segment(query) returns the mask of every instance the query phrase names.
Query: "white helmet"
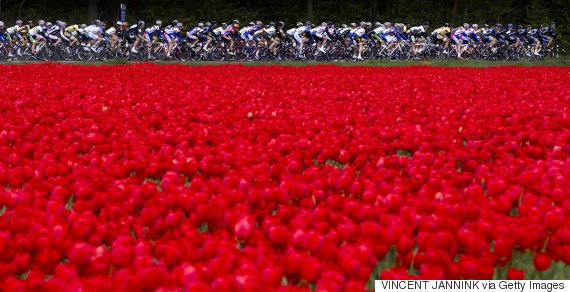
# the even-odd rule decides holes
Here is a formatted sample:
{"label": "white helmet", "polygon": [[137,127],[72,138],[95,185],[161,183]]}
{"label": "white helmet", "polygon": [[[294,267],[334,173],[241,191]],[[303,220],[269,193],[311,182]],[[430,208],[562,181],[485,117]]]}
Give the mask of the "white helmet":
{"label": "white helmet", "polygon": [[39,20],[38,23],[39,26],[44,26],[45,25],[45,21],[43,20]]}
{"label": "white helmet", "polygon": [[157,20],[156,23],[156,25],[161,26],[162,25],[162,21],[161,20]]}
{"label": "white helmet", "polygon": [[4,27],[4,22],[2,21],[0,21],[0,27]]}

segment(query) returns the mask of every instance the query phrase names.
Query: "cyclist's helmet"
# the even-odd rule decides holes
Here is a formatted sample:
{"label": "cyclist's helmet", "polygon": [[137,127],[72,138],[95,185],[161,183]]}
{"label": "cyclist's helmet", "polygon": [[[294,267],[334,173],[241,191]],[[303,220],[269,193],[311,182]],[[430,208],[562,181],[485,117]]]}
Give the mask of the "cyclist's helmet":
{"label": "cyclist's helmet", "polygon": [[222,27],[226,27],[229,26],[225,23],[222,23],[221,25]]}
{"label": "cyclist's helmet", "polygon": [[375,27],[380,27],[381,25],[381,23],[379,22],[375,22]]}
{"label": "cyclist's helmet", "polygon": [[489,27],[489,25],[485,23],[483,26],[483,27],[487,27],[485,28]]}
{"label": "cyclist's helmet", "polygon": [[463,23],[463,27],[466,29],[470,27],[468,23]]}
{"label": "cyclist's helmet", "polygon": [[556,25],[556,23],[555,22],[551,22],[550,25],[551,27],[555,27]]}
{"label": "cyclist's helmet", "polygon": [[100,25],[101,21],[99,20],[95,20],[94,19],[93,24]]}
{"label": "cyclist's helmet", "polygon": [[182,22],[178,22],[177,25],[177,27],[181,27],[179,28],[183,27],[183,23]]}
{"label": "cyclist's helmet", "polygon": [[0,27],[4,28],[2,27],[4,27],[4,22],[2,21],[0,21]]}
{"label": "cyclist's helmet", "polygon": [[81,28],[85,28],[88,26],[85,24],[81,24],[80,26]]}
{"label": "cyclist's helmet", "polygon": [[312,23],[309,21],[308,20],[305,24],[305,25],[310,26]]}
{"label": "cyclist's helmet", "polygon": [[257,21],[256,24],[257,25],[261,26],[263,23],[261,21]]}
{"label": "cyclist's helmet", "polygon": [[513,28],[513,24],[510,24],[510,23],[506,26],[509,28]]}
{"label": "cyclist's helmet", "polygon": [[145,24],[144,21],[140,20],[142,21],[138,21],[137,25],[139,26],[143,26]]}
{"label": "cyclist's helmet", "polygon": [[449,27],[452,26],[448,23],[445,23],[444,26],[445,27]]}
{"label": "cyclist's helmet", "polygon": [[354,27],[353,28],[357,26],[356,23],[352,23],[351,22],[350,27]]}
{"label": "cyclist's helmet", "polygon": [[250,26],[254,26],[255,25],[254,22],[249,22],[248,25]]}
{"label": "cyclist's helmet", "polygon": [[50,22],[46,22],[45,25],[46,28],[51,28],[52,27],[52,23]]}
{"label": "cyclist's helmet", "polygon": [[204,27],[204,23],[200,22],[200,24],[199,22],[197,26],[201,28]]}
{"label": "cyclist's helmet", "polygon": [[284,27],[285,23],[283,21],[279,21],[278,24],[280,27]]}
{"label": "cyclist's helmet", "polygon": [[19,27],[20,26],[23,24],[22,20],[17,20],[16,23]]}
{"label": "cyclist's helmet", "polygon": [[345,24],[342,24],[341,27],[343,28],[347,28],[349,27]]}
{"label": "cyclist's helmet", "polygon": [[322,22],[321,25],[322,26],[327,26],[327,23],[326,22]]}
{"label": "cyclist's helmet", "polygon": [[479,28],[478,24],[472,24],[472,28],[474,29],[478,29]]}
{"label": "cyclist's helmet", "polygon": [[392,23],[388,22],[384,22],[386,23],[384,24],[387,28],[388,27],[392,26]]}
{"label": "cyclist's helmet", "polygon": [[232,23],[235,24],[239,24],[241,23],[237,20],[233,20]]}
{"label": "cyclist's helmet", "polygon": [[205,24],[206,27],[210,27],[212,24],[213,23],[207,22]]}
{"label": "cyclist's helmet", "polygon": [[178,22],[178,20],[173,20],[172,23],[173,26],[176,26]]}
{"label": "cyclist's helmet", "polygon": [[161,20],[157,20],[156,23],[156,25],[161,26],[162,25],[162,21]]}
{"label": "cyclist's helmet", "polygon": [[39,26],[44,26],[46,24],[44,20],[39,20],[38,23]]}
{"label": "cyclist's helmet", "polygon": [[59,25],[60,27],[64,28],[68,25],[64,22],[60,22]]}
{"label": "cyclist's helmet", "polygon": [[268,24],[270,27],[274,27],[275,25],[275,23],[273,22],[269,22]]}
{"label": "cyclist's helmet", "polygon": [[303,26],[303,23],[299,22],[297,22],[296,26],[297,24],[297,27]]}

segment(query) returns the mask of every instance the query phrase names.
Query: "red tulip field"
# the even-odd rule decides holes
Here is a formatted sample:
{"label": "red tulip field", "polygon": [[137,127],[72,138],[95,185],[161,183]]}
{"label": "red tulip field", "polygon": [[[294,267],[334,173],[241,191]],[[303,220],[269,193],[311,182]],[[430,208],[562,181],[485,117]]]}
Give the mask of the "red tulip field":
{"label": "red tulip field", "polygon": [[361,291],[372,288],[376,279],[570,279],[570,67],[513,67],[465,68],[418,66],[383,68],[376,67],[308,66],[249,66],[239,65],[197,66],[142,64],[107,66],[86,66],[56,64],[0,65],[0,282],[4,291],[139,291]]}

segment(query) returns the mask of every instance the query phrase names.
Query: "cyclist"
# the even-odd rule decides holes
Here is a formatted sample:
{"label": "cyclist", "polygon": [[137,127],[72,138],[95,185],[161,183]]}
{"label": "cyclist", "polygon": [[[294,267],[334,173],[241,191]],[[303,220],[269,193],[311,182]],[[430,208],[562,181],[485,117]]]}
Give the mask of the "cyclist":
{"label": "cyclist", "polygon": [[375,27],[370,33],[371,38],[377,42],[381,43],[382,44],[383,42],[381,37],[382,33],[382,32],[385,28],[383,24],[380,22],[375,22]]}
{"label": "cyclist", "polygon": [[422,23],[421,25],[415,26],[408,29],[407,34],[408,37],[412,43],[411,53],[415,56],[417,51],[426,40],[425,38],[427,37],[426,31],[429,27],[429,23],[425,22],[427,23]]}
{"label": "cyclist", "polygon": [[5,25],[3,21],[0,21],[0,41],[4,43],[8,43],[9,41],[5,36],[3,32],[5,27]]}
{"label": "cyclist", "polygon": [[297,23],[297,27],[294,31],[292,35],[296,42],[297,43],[298,55],[300,58],[304,58],[303,54],[303,50],[304,42],[305,42],[304,35],[309,31],[309,27],[310,23],[307,23],[305,26],[303,23],[299,22]]}
{"label": "cyclist", "polygon": [[207,50],[209,45],[214,39],[213,32],[215,25],[215,21],[211,21],[213,22],[206,22],[205,24],[204,31],[201,35],[205,38],[206,42],[204,45],[204,50]]}
{"label": "cyclist", "polygon": [[27,36],[29,31],[33,26],[34,28],[33,21],[28,21],[28,23],[27,24],[22,26],[22,25],[18,28],[17,33],[18,38],[22,41],[22,44],[26,44],[29,40],[29,38],[25,36]]}
{"label": "cyclist", "polygon": [[264,44],[265,43],[270,44],[270,48],[277,44],[277,40],[275,38],[276,33],[275,24],[274,22],[269,22],[268,24],[264,26],[264,28],[255,32],[253,38],[259,40],[258,42],[262,40],[265,40]]}
{"label": "cyclist", "polygon": [[447,49],[449,45],[450,41],[450,40],[447,35],[447,34],[451,32],[450,26],[447,22],[444,26],[434,30],[430,36],[428,38],[430,41],[436,44],[440,44],[443,43],[444,45],[444,49]]}
{"label": "cyclist", "polygon": [[215,28],[212,32],[213,37],[217,40],[215,41],[221,41],[221,38],[224,32],[228,25],[226,23],[222,23],[219,27]]}
{"label": "cyclist", "polygon": [[543,42],[547,44],[547,47],[550,47],[552,44],[556,36],[555,30],[556,26],[556,24],[555,22],[551,22],[550,26],[541,26],[541,28],[542,42]]}
{"label": "cyclist", "polygon": [[540,55],[539,51],[541,43],[540,41],[541,39],[540,30],[538,29],[532,28],[532,26],[531,25],[527,25],[526,32],[526,38],[530,45],[533,53],[535,55]]}
{"label": "cyclist", "polygon": [[137,48],[139,43],[142,41],[143,37],[144,25],[145,25],[144,21],[140,20],[142,21],[138,21],[138,23],[131,26],[125,32],[125,37],[128,43],[131,44],[131,52],[134,53],[138,53]]}
{"label": "cyclist", "polygon": [[[467,48],[465,46],[461,46],[470,42],[468,37],[467,36],[467,30],[468,30],[470,26],[468,23],[464,23],[463,26],[459,27],[456,28],[451,31],[451,39],[454,44],[455,44],[457,53],[457,58],[459,59],[463,59],[462,55],[463,53]],[[461,48],[464,47],[464,49]]]}
{"label": "cyclist", "polygon": [[382,39],[387,46],[387,50],[389,50],[393,49],[396,44],[397,44],[398,40],[395,29],[389,21],[384,24],[385,28],[385,29],[382,33]]}
{"label": "cyclist", "polygon": [[198,43],[203,41],[207,38],[203,35],[204,31],[204,24],[201,22],[197,24],[197,26],[190,28],[187,32],[186,36],[190,43],[190,46],[193,47]]}
{"label": "cyclist", "polygon": [[518,37],[518,33],[513,24],[508,24],[507,27],[507,31],[505,32],[506,36],[506,39],[510,45],[514,46],[516,48],[520,47],[520,41]]}
{"label": "cyclist", "polygon": [[150,46],[157,40],[153,39],[153,35],[156,35],[158,40],[159,39],[163,39],[163,35],[161,31],[162,22],[161,20],[157,20],[154,25],[145,29],[144,36],[144,40],[148,49]]}
{"label": "cyclist", "polygon": [[6,29],[6,38],[9,40],[10,44],[21,38],[21,37],[18,32],[21,25],[22,25],[22,21],[21,20],[17,20],[15,25]]}
{"label": "cyclist", "polygon": [[56,24],[50,26],[46,26],[47,30],[47,36],[52,42],[53,40],[53,44],[57,46],[61,43],[61,35],[63,31],[63,30],[60,25],[61,25],[61,22],[57,21],[56,20]]}
{"label": "cyclist", "polygon": [[369,41],[370,41],[370,39],[366,33],[367,28],[369,28],[369,24],[366,22],[361,22],[359,26],[355,29],[353,36],[353,40],[358,46],[358,56],[352,56],[357,58],[354,59],[363,61],[362,54],[363,53],[365,49],[364,44]]}
{"label": "cyclist", "polygon": [[119,31],[121,27],[122,23],[123,22],[117,21],[115,25],[109,28],[105,31],[105,33],[110,39],[111,47],[116,49],[118,47],[119,41]]}
{"label": "cyclist", "polygon": [[44,20],[38,20],[38,25],[32,28],[27,31],[28,41],[32,44],[31,53],[35,55],[35,51],[36,45],[40,43],[45,42],[44,31],[44,27],[46,24]]}
{"label": "cyclist", "polygon": [[233,48],[235,43],[237,32],[238,34],[239,28],[239,21],[237,20],[233,20],[231,24],[226,28],[222,36],[222,41],[223,39],[224,43],[229,43],[229,54],[231,55],[235,55],[235,52],[233,52]]}
{"label": "cyclist", "polygon": [[177,43],[182,42],[184,41],[182,37],[180,36],[180,32],[183,28],[183,23],[177,21],[175,26],[167,26],[165,29],[163,34],[165,39],[166,40],[168,45],[167,50],[167,58],[170,58],[171,53]]}
{"label": "cyclist", "polygon": [[76,25],[71,25],[65,28],[63,32],[65,36],[69,41],[69,45],[72,46],[76,46],[74,45],[79,44],[80,31],[81,29],[79,24],[74,24]]}
{"label": "cyclist", "polygon": [[100,21],[99,20],[95,20],[92,24],[92,25],[86,27],[84,30],[91,44],[91,47],[90,47],[92,51],[96,52],[97,48],[97,47],[103,40],[103,29]]}
{"label": "cyclist", "polygon": [[328,24],[324,21],[321,25],[311,29],[310,31],[310,35],[312,39],[317,45],[318,50],[323,53],[327,53],[325,52],[324,47],[328,39],[329,39],[327,34]]}

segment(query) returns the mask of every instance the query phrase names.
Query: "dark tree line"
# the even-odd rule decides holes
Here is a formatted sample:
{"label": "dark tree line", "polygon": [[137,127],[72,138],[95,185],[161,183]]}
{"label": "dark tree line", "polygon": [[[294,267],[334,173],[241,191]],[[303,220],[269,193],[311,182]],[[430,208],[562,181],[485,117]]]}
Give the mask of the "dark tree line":
{"label": "dark tree line", "polygon": [[329,20],[345,23],[363,20],[378,21],[407,21],[412,24],[421,21],[428,21],[435,26],[447,21],[453,24],[459,24],[464,22],[477,23],[517,23],[538,25],[544,23],[557,22],[559,35],[565,44],[569,44],[570,5],[570,0],[444,0],[440,1],[428,0],[355,0],[351,1],[331,0],[293,0],[289,1],[273,0],[242,0],[229,2],[224,0],[68,0],[0,0],[0,19],[9,23],[19,18],[36,20],[41,19],[52,20],[61,19],[70,22],[84,22],[95,19],[113,21],[117,19],[119,3],[127,4],[127,20],[131,22],[140,19],[151,21],[157,19],[170,21],[175,18],[186,23],[215,19],[219,21],[238,19],[243,21],[256,20],[281,20],[289,23],[308,20],[316,21]]}

